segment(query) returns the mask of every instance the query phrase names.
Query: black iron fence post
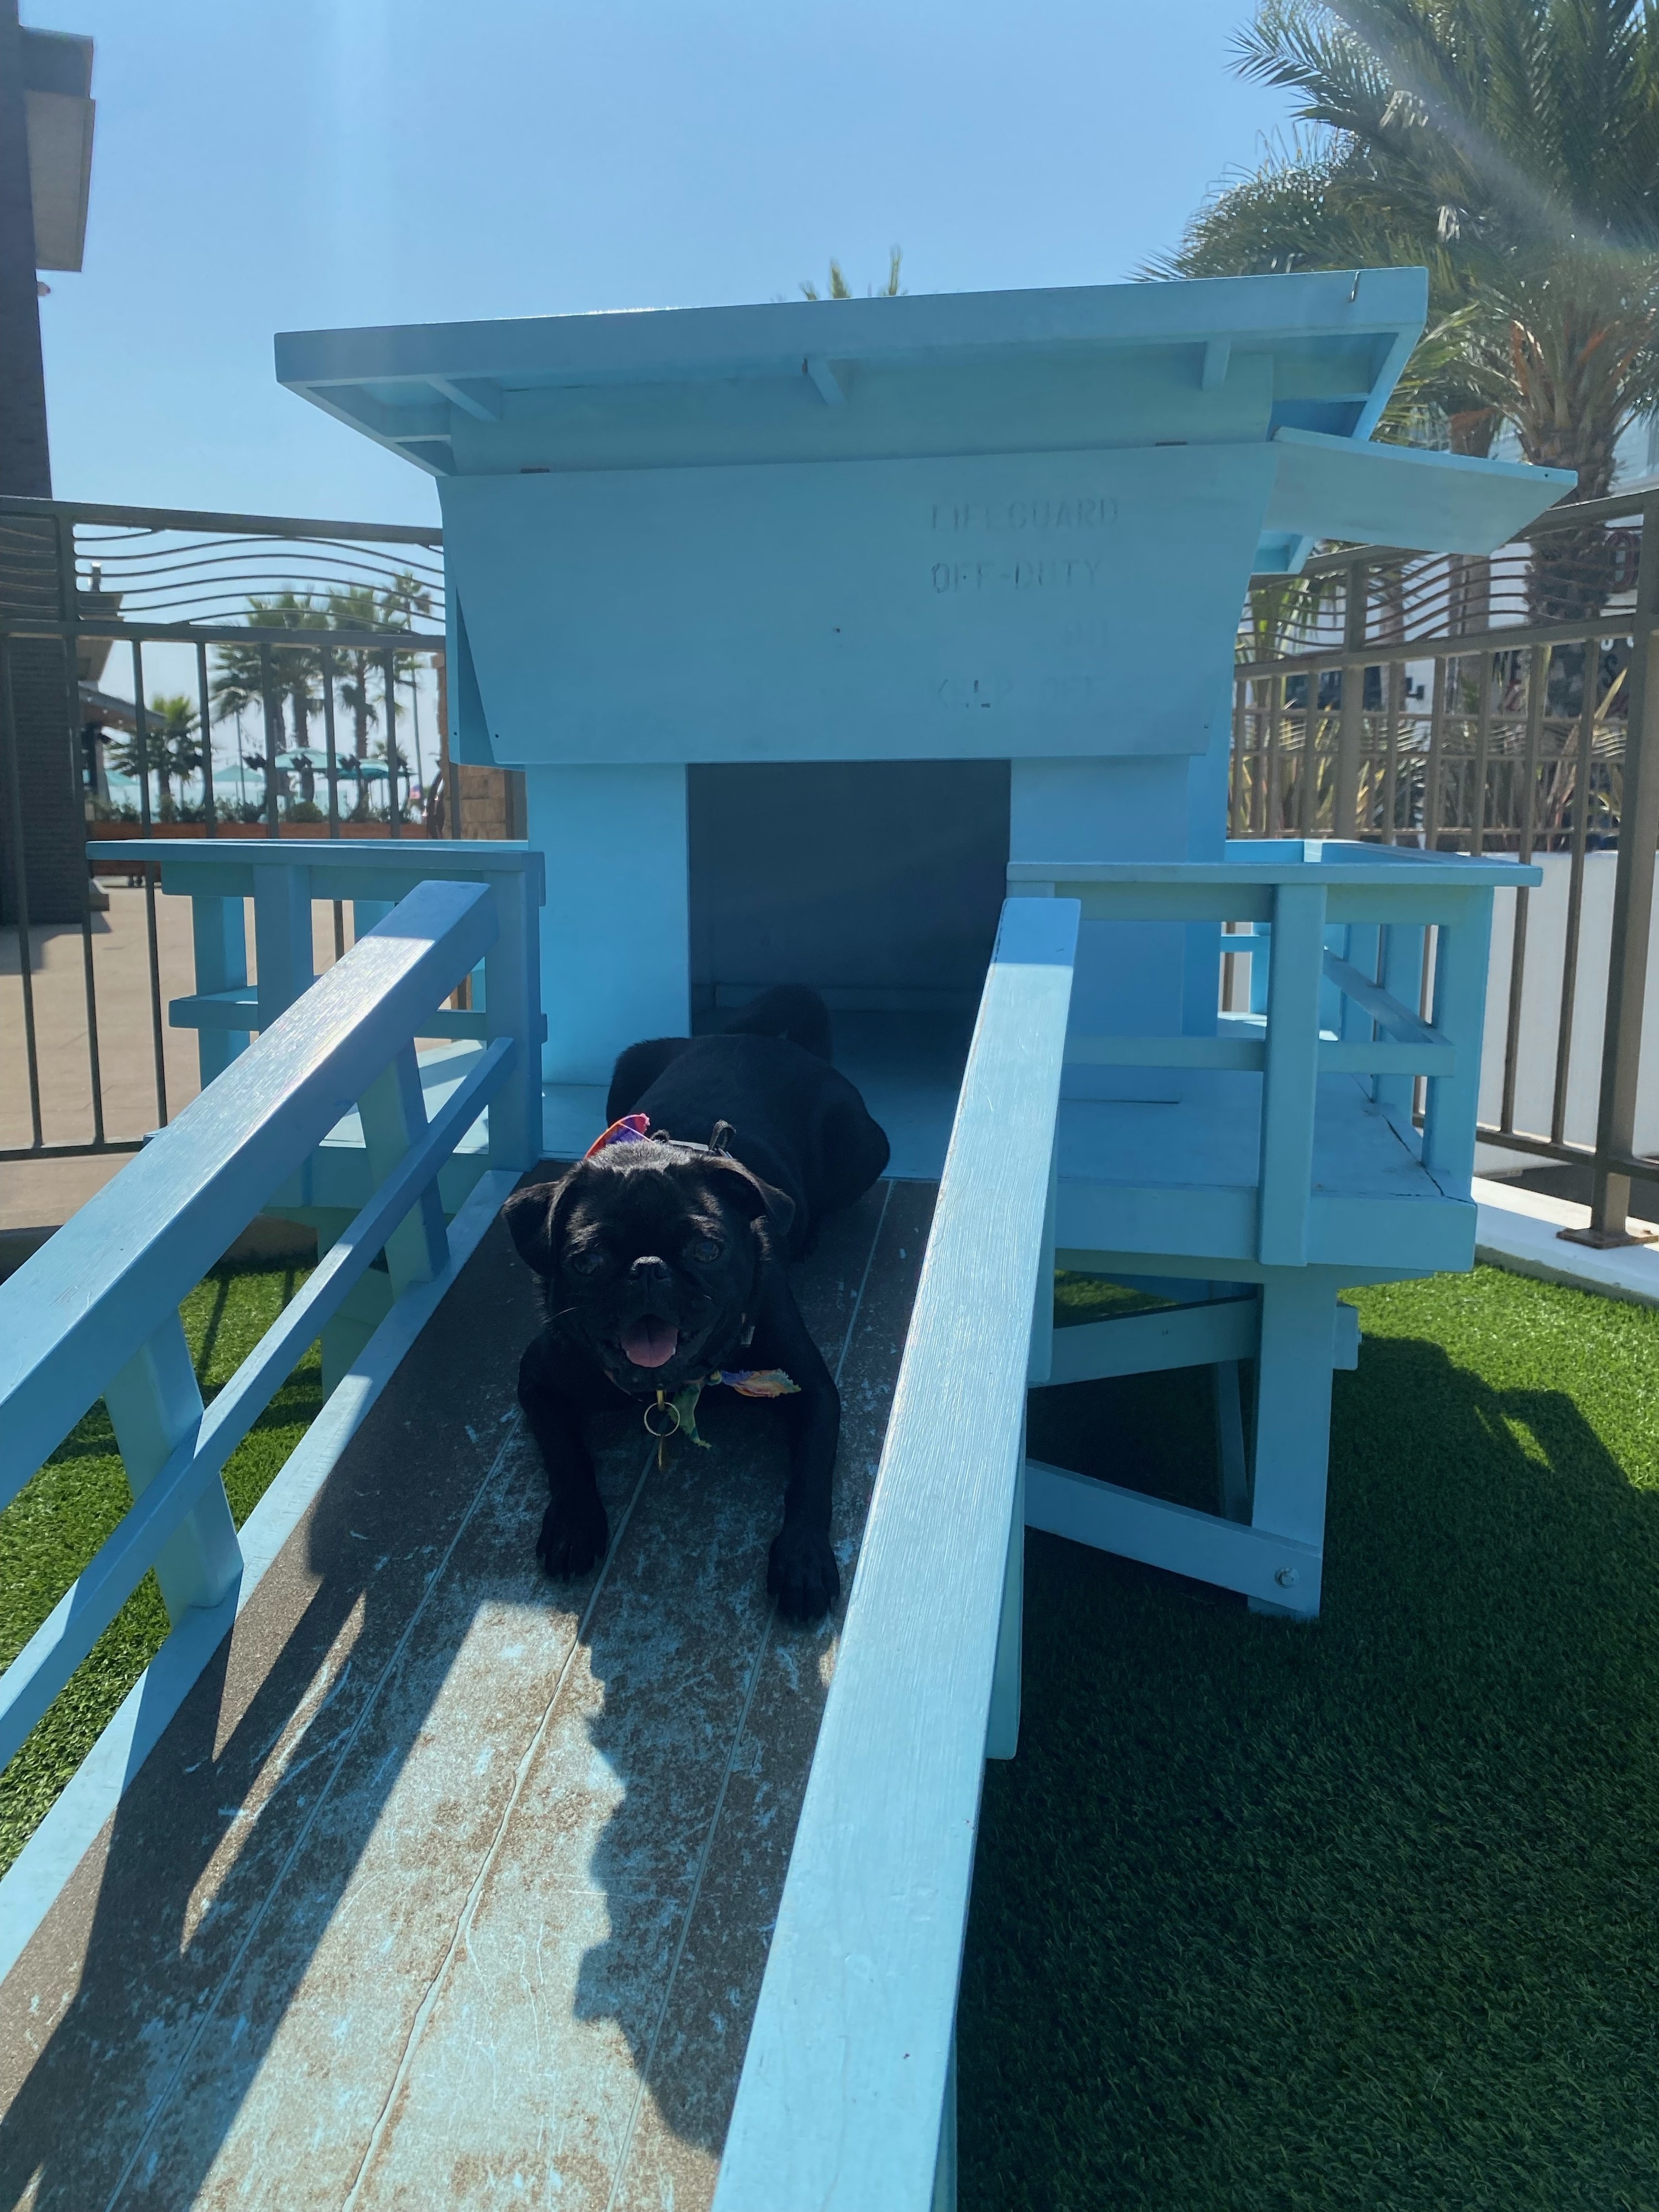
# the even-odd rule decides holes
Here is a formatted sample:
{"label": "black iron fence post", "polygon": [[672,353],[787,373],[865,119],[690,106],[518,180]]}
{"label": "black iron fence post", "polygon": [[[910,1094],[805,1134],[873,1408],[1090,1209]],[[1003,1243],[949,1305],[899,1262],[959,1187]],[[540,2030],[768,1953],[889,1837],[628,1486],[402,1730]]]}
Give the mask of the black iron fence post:
{"label": "black iron fence post", "polygon": [[275,694],[275,680],[271,648],[264,643],[259,647],[262,707],[264,734],[264,763],[266,779],[265,814],[265,835],[274,840],[280,836],[277,734],[281,719]]}
{"label": "black iron fence post", "polygon": [[[1634,617],[1619,843],[1609,945],[1609,970],[1589,1225],[1584,1238],[1602,1246],[1631,1242],[1626,1228],[1632,1180],[1624,1165],[1632,1155],[1653,902],[1656,853],[1659,848],[1659,499],[1644,502],[1642,545]],[[1594,682],[1591,652],[1585,649],[1585,686]]]}
{"label": "black iron fence post", "polygon": [[[1348,660],[1342,666],[1338,744],[1332,832],[1336,838],[1352,838],[1361,835],[1359,811],[1365,678],[1364,663]],[[1365,562],[1355,562],[1346,570],[1344,635],[1344,647],[1353,653],[1365,647],[1368,626],[1369,571]]]}

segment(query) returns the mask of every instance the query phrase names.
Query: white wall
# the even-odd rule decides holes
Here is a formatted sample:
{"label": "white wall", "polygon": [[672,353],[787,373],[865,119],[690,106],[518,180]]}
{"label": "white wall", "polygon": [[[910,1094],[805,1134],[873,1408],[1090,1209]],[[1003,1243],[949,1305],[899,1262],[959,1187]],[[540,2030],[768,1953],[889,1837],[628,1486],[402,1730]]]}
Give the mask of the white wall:
{"label": "white wall", "polygon": [[[1563,854],[1538,858],[1545,878],[1528,902],[1514,1125],[1529,1133],[1549,1134],[1560,1008],[1571,859]],[[1565,1137],[1571,1143],[1594,1142],[1599,1090],[1601,1040],[1607,986],[1609,934],[1617,854],[1600,851],[1586,854],[1583,915],[1577,958]],[[1483,1122],[1499,1119],[1516,900],[1512,891],[1499,891],[1495,898],[1480,1105]],[[1659,1152],[1659,904],[1650,944],[1635,1146],[1638,1152]],[[1545,1164],[1535,1157],[1482,1146],[1478,1170],[1488,1174]]]}

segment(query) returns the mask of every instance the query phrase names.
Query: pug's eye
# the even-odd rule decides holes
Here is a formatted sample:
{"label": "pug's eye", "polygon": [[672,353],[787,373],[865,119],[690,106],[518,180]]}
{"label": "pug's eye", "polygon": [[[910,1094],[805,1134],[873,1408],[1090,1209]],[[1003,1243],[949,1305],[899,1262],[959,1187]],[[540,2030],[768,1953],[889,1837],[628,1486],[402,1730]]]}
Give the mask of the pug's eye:
{"label": "pug's eye", "polygon": [[592,1277],[600,1272],[604,1263],[602,1255],[597,1249],[589,1249],[577,1251],[568,1258],[567,1264],[570,1271],[579,1276]]}
{"label": "pug's eye", "polygon": [[710,1265],[719,1261],[724,1251],[724,1245],[719,1239],[705,1237],[694,1241],[690,1249],[690,1255],[694,1261],[704,1265]]}

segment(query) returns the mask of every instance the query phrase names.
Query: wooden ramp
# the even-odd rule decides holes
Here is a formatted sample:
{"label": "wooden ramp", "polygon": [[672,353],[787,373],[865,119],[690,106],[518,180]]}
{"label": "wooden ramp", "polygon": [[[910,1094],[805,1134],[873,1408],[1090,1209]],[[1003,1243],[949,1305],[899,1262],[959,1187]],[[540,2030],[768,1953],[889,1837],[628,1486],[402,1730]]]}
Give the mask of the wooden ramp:
{"label": "wooden ramp", "polygon": [[[498,1222],[416,1345],[0,1992],[0,2204],[75,2212],[118,2207],[561,2207],[691,2212],[709,2203],[837,1643],[837,1620],[803,1632],[775,1619],[763,1580],[782,1488],[783,1442],[774,1407],[708,1405],[708,1453],[682,1447],[659,1474],[632,1414],[604,1429],[601,1478],[614,1535],[607,1562],[581,1585],[548,1585],[532,1555],[544,1486],[513,1395],[518,1354],[533,1325],[530,1285]],[[934,1200],[933,1185],[885,1182],[828,1229],[798,1282],[804,1312],[841,1383],[844,1413],[836,1542],[849,1587]]]}

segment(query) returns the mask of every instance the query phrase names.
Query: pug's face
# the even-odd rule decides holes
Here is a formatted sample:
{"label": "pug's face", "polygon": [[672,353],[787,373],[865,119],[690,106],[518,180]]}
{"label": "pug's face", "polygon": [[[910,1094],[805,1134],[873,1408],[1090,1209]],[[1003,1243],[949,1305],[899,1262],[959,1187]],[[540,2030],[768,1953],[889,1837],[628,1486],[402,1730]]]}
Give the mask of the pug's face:
{"label": "pug's face", "polygon": [[732,1160],[681,1157],[647,1141],[582,1161],[559,1182],[515,1194],[503,1211],[520,1255],[543,1277],[548,1319],[582,1341],[624,1389],[672,1391],[735,1348],[755,1291],[768,1221],[787,1231],[790,1201]]}

